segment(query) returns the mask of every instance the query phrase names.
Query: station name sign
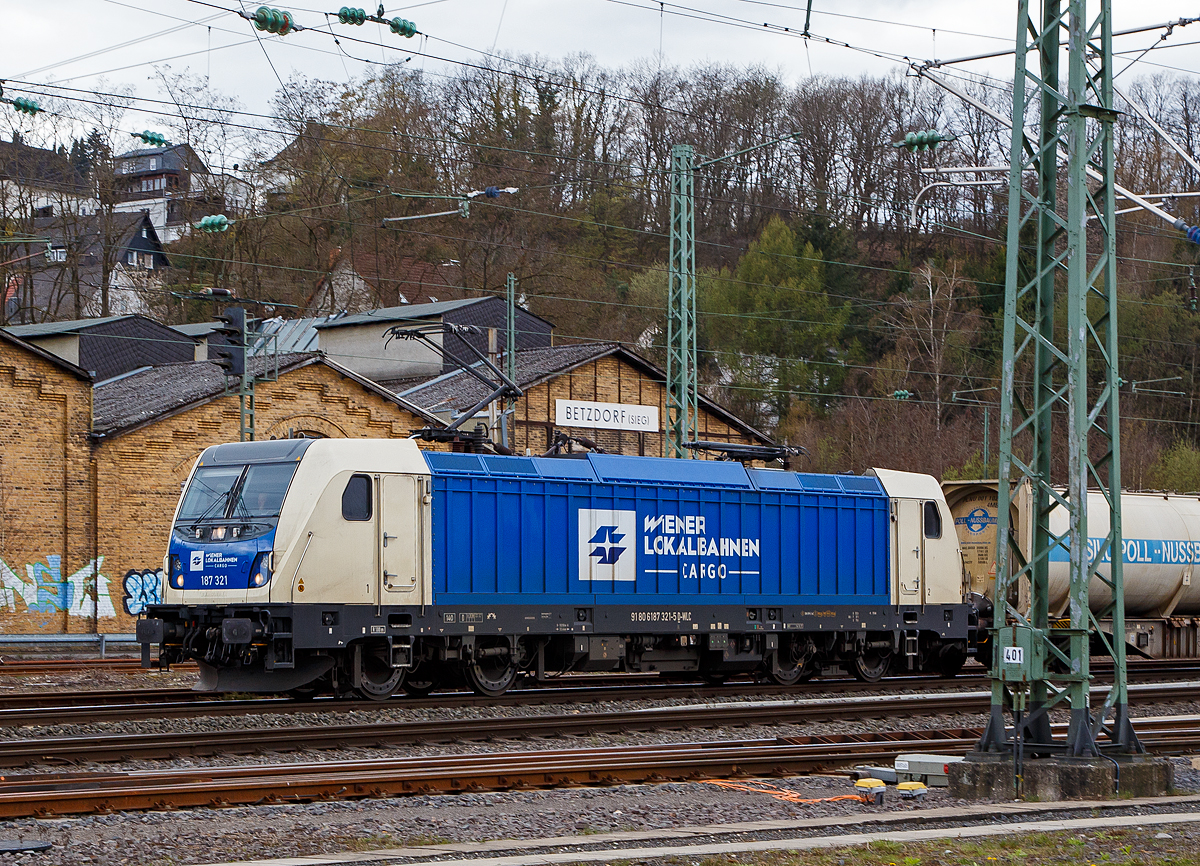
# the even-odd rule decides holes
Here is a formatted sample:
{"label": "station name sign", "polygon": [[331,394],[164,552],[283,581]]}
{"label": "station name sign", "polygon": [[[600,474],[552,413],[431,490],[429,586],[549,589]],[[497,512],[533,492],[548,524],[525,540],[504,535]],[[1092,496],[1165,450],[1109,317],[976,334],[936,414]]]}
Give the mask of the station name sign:
{"label": "station name sign", "polygon": [[557,399],[555,422],[557,426],[625,430],[644,432],[659,432],[659,411],[657,406],[647,406],[631,404],[620,404]]}

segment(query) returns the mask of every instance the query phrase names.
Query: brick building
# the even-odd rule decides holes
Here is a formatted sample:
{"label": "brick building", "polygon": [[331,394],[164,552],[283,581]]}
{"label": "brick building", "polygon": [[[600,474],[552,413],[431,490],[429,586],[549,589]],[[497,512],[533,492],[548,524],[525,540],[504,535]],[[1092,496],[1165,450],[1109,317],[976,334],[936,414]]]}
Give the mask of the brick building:
{"label": "brick building", "polygon": [[[86,371],[0,330],[0,406],[4,411],[0,425],[0,631],[8,633],[131,633],[135,615],[158,596],[161,564],[180,487],[198,454],[209,445],[239,438],[239,398],[224,392],[224,373],[209,361],[169,364],[135,371],[93,386]],[[282,356],[277,380],[256,386],[256,438],[280,438],[297,435],[376,438],[407,437],[413,429],[439,424],[436,418],[370,381],[313,354]]]}
{"label": "brick building", "polygon": [[[512,433],[515,452],[541,454],[553,446],[557,432],[586,437],[611,453],[646,456],[665,456],[666,374],[637,354],[617,343],[563,345],[517,352],[516,381],[525,394],[516,403]],[[448,424],[488,395],[486,387],[467,372],[459,369],[400,392],[401,396]],[[652,430],[636,430],[560,422],[560,401],[654,408],[657,418]],[[700,396],[698,401],[697,438],[711,441],[761,445],[772,444],[770,439],[712,401]],[[475,420],[462,425],[465,430],[475,427]]]}
{"label": "brick building", "polygon": [[95,586],[94,468],[89,437],[92,402],[90,375],[81,368],[0,330],[0,631],[9,633],[78,631],[82,622],[94,623],[95,599],[88,591]]}

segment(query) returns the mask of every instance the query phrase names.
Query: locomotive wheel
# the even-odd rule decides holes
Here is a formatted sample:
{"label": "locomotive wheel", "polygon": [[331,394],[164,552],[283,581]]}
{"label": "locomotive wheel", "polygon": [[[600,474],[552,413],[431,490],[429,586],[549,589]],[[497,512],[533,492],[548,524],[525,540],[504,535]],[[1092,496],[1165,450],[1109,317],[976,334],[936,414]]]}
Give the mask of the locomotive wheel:
{"label": "locomotive wheel", "polygon": [[777,657],[769,659],[767,679],[777,685],[790,686],[809,681],[820,669],[814,662],[814,649],[810,643],[805,647],[790,642],[782,646]]}
{"label": "locomotive wheel", "polygon": [[[473,691],[482,696],[495,697],[501,695],[511,687],[517,678],[518,671],[510,652],[481,655],[466,667],[466,677]],[[477,650],[495,650],[508,648],[507,640],[494,640],[486,641],[482,639],[477,643]]]}
{"label": "locomotive wheel", "polygon": [[960,672],[966,660],[965,651],[952,647],[945,647],[939,657],[937,664],[937,669],[940,676],[946,678],[953,678]]}
{"label": "locomotive wheel", "polygon": [[386,657],[387,649],[385,645],[382,649],[363,647],[358,655],[359,663],[359,683],[356,690],[362,697],[373,700],[384,701],[390,698],[401,685],[405,674],[405,669],[393,669]]}
{"label": "locomotive wheel", "polygon": [[869,682],[878,682],[888,670],[891,662],[891,653],[884,654],[876,650],[869,650],[855,656],[851,664],[851,672],[858,681]]}
{"label": "locomotive wheel", "polygon": [[401,684],[401,688],[409,695],[415,697],[425,697],[439,685],[439,679],[433,664],[426,662],[407,672]]}
{"label": "locomotive wheel", "polygon": [[702,680],[709,685],[714,686],[720,686],[727,683],[729,678],[729,674],[722,672],[705,672],[700,675]]}
{"label": "locomotive wheel", "polygon": [[791,686],[811,680],[816,673],[816,669],[811,664],[796,664],[793,668],[780,670],[779,674],[771,670],[767,676],[770,681],[780,686]]}

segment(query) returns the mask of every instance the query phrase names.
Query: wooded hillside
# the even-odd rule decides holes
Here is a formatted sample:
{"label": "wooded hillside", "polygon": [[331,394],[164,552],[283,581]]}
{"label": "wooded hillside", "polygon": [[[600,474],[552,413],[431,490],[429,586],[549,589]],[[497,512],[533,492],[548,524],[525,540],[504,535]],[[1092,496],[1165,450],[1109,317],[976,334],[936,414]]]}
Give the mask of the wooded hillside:
{"label": "wooded hillside", "polygon": [[[189,141],[202,156],[252,185],[254,205],[227,233],[189,235],[171,246],[173,287],[224,286],[244,297],[293,304],[308,314],[501,292],[508,272],[516,274],[528,309],[556,323],[558,340],[623,340],[661,363],[664,338],[671,146],[691,143],[704,160],[779,138],[779,142],[696,173],[701,378],[706,392],[768,433],[811,450],[806,470],[839,471],[882,465],[942,474],[982,472],[983,404],[991,404],[991,455],[996,453],[1007,174],[954,175],[955,179],[996,183],[922,189],[949,176],[922,174],[919,169],[1007,165],[1008,130],[931,84],[912,78],[807,79],[792,87],[771,70],[727,67],[604,69],[585,56],[554,62],[532,57],[463,70],[448,77],[397,67],[346,85],[296,78],[277,94],[272,117],[249,115],[186,76],[159,76],[178,108],[162,118],[172,141]],[[1200,333],[1192,271],[1198,249],[1159,221],[1135,212],[1119,217],[1122,377],[1141,384],[1123,397],[1125,483],[1130,487],[1200,488],[1200,460],[1196,460],[1196,348]],[[1197,174],[1131,111],[1118,124],[1117,181],[1143,194],[1200,190]],[[1200,155],[1199,87],[1195,80],[1161,76],[1129,85],[1130,95],[1191,152]],[[455,196],[490,186],[519,188],[518,194],[473,198],[469,214],[382,225],[382,219],[456,209],[458,202],[418,196]],[[1011,106],[1010,85],[993,80],[955,78],[955,84],[1005,115]],[[157,316],[168,321],[209,318],[212,306],[160,295],[147,299]],[[891,146],[907,132],[933,128],[958,137],[934,151],[916,154]],[[93,140],[87,170],[102,177],[105,159],[124,142],[98,148]],[[1166,205],[1194,225],[1200,199],[1181,197]],[[330,279],[351,271],[363,279]]]}

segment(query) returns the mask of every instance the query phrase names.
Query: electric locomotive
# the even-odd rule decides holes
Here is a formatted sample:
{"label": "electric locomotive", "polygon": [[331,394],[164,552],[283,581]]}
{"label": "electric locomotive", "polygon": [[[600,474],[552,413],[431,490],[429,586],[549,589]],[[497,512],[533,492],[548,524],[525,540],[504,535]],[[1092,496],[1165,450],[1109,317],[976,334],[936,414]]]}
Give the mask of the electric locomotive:
{"label": "electric locomotive", "polygon": [[163,603],[151,606],[136,628],[146,666],[156,646],[160,665],[195,659],[202,689],[310,694],[322,691],[384,699],[401,689],[422,694],[442,684],[464,681],[480,694],[499,695],[522,675],[542,681],[571,671],[649,671],[717,680],[746,672],[785,685],[844,670],[866,681],[904,670],[954,675],[973,651],[977,624],[950,512],[935,478],[880,469],[863,476],[809,474],[745,467],[741,463],[606,455],[548,458],[420,451],[412,440],[290,440],[222,444],[205,449],[192,470],[176,511],[164,569]]}

